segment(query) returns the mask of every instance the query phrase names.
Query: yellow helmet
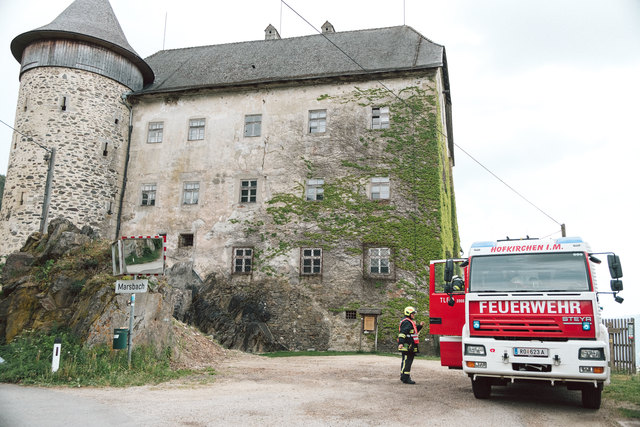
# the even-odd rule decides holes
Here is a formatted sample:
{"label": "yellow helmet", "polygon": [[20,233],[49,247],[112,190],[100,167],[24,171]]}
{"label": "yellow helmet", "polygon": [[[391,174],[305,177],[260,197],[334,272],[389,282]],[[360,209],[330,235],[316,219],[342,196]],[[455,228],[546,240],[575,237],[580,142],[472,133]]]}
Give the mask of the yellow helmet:
{"label": "yellow helmet", "polygon": [[415,308],[411,306],[406,306],[404,310],[404,315],[406,316],[410,316],[411,314],[416,312],[416,310]]}

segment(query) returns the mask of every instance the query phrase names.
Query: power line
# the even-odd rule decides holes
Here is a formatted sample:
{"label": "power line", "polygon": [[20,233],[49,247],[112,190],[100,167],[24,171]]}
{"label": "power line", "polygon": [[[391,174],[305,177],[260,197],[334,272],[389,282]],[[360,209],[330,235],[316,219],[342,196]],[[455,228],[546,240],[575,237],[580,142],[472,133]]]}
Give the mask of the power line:
{"label": "power line", "polygon": [[[517,191],[471,155],[455,142],[454,145],[458,148],[470,158],[503,184],[512,191],[540,212],[557,224],[562,226],[564,225],[557,221],[544,211]],[[358,67],[363,71],[368,72],[370,71],[365,68],[346,52],[323,33],[317,29],[306,19],[288,4],[285,0],[281,0],[281,4],[283,4],[289,8],[293,12],[343,54]],[[404,99],[403,99],[381,81],[378,79],[374,80],[387,91],[405,105],[415,115],[419,115],[412,106],[406,103]],[[448,141],[448,136],[441,131],[436,126],[436,131]]]}
{"label": "power line", "polygon": [[0,122],[17,133],[27,138],[27,140],[34,143],[40,147],[41,148],[49,152],[51,151],[51,149],[45,146],[44,146],[38,142],[31,136],[23,133],[19,131],[2,120],[0,118]]}
{"label": "power line", "polygon": [[467,155],[471,159],[484,169],[495,178],[520,197],[528,203],[550,219],[558,225],[563,225],[557,221],[528,199],[512,187],[490,170],[465,150],[456,143],[453,144]]}

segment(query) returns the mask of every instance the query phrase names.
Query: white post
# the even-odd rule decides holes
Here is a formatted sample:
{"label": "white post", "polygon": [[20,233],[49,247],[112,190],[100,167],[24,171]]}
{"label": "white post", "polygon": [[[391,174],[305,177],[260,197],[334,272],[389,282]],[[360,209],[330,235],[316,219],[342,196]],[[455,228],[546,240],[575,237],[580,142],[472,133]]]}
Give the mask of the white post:
{"label": "white post", "polygon": [[53,352],[52,363],[52,372],[54,373],[58,371],[59,367],[61,352],[61,340],[60,338],[56,338],[54,342]]}

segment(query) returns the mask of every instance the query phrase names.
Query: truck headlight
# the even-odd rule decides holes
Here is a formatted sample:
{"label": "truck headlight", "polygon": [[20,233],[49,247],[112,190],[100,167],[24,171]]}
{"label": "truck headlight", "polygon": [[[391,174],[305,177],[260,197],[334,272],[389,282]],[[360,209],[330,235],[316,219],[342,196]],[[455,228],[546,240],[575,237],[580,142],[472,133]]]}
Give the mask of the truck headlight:
{"label": "truck headlight", "polygon": [[579,368],[579,372],[582,373],[587,373],[600,374],[604,373],[605,368],[604,367],[590,366],[580,366]]}
{"label": "truck headlight", "polygon": [[478,356],[478,355],[482,356],[486,356],[486,353],[484,345],[465,344],[465,355],[471,355]]}
{"label": "truck headlight", "polygon": [[579,360],[605,360],[604,353],[604,348],[579,348]]}

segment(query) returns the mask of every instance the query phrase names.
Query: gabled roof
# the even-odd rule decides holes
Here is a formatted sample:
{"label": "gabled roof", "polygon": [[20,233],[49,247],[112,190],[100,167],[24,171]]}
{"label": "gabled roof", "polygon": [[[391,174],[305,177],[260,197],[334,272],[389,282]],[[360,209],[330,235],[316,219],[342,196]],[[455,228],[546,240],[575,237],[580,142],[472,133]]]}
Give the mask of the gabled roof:
{"label": "gabled roof", "polygon": [[61,39],[68,39],[84,41],[99,45],[123,55],[137,66],[143,75],[144,83],[147,84],[153,81],[153,71],[129,44],[108,0],[76,0],[65,9],[56,19],[49,24],[24,33],[14,38],[11,44],[11,50],[14,57],[21,62],[24,49],[31,43],[38,40]]}
{"label": "gabled roof", "polygon": [[152,68],[156,77],[154,83],[137,92],[138,94],[168,92],[202,88],[211,88],[249,84],[295,81],[332,77],[362,75],[385,72],[415,70],[444,67],[445,81],[448,86],[444,47],[430,41],[407,25],[387,28],[331,33],[274,40],[264,40],[160,51],[145,59]]}

